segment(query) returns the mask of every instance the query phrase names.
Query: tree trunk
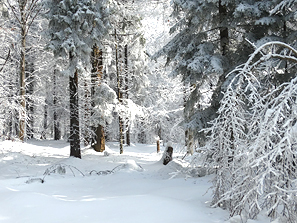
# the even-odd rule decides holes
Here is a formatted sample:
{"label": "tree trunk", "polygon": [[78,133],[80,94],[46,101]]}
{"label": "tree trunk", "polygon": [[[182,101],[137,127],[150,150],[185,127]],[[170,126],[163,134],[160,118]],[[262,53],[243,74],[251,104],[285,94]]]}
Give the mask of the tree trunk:
{"label": "tree trunk", "polygon": [[[228,52],[229,40],[228,28],[226,27],[224,27],[224,20],[227,16],[227,9],[226,5],[222,5],[220,0],[219,3],[219,13],[221,26],[220,31],[220,38],[221,54],[224,56],[226,56]],[[226,79],[226,75],[224,74],[222,74],[219,78],[216,88],[212,96],[212,103],[211,101],[212,106],[216,111],[218,110],[220,106],[220,102],[223,96],[222,90],[222,86]]]}
{"label": "tree trunk", "polygon": [[[19,121],[18,117],[18,113],[15,108],[14,108],[10,110],[10,112],[8,124],[8,139],[11,140],[17,136],[18,134],[18,125],[16,128],[16,123],[20,122]],[[10,94],[9,92],[9,97],[12,98],[13,101],[10,102],[13,103],[17,104],[19,102],[15,101],[14,87],[12,86],[16,86],[16,81],[17,81],[18,83],[19,79],[18,77],[11,77],[10,81],[9,82],[9,87],[8,87]],[[17,78],[17,80],[15,81],[12,79],[14,79]]]}
{"label": "tree trunk", "polygon": [[145,121],[144,123],[144,118],[142,118],[139,120],[138,127],[140,128],[140,132],[138,134],[138,142],[142,144],[145,144],[147,142],[146,137],[146,133],[144,129],[145,123],[144,125]]}
{"label": "tree trunk", "polygon": [[54,90],[53,88],[53,103],[54,111],[53,115],[54,123],[54,140],[60,140],[61,136],[60,124],[58,119],[57,110],[58,99],[57,94],[57,86],[56,79],[57,71],[55,68],[54,72],[53,79]]}
{"label": "tree trunk", "polygon": [[34,102],[32,98],[33,97],[34,87],[34,78],[33,74],[34,70],[34,65],[33,63],[27,64],[26,62],[26,67],[27,73],[26,71],[27,87],[27,92],[26,109],[28,120],[26,124],[26,128],[27,136],[28,139],[32,139],[34,136]]}
{"label": "tree trunk", "polygon": [[[116,42],[116,65],[117,83],[117,95],[119,103],[123,103],[122,102],[123,97],[121,89],[122,87],[122,78],[120,76],[119,66],[118,51],[118,46]],[[123,130],[124,126],[123,125],[123,121],[120,113],[119,115],[119,136],[120,150],[120,154],[124,153],[123,152],[123,145],[124,137]],[[117,34],[115,29],[115,38],[117,42]]]}
{"label": "tree trunk", "polygon": [[96,131],[95,133],[97,137],[96,136],[96,140],[98,140],[93,146],[94,150],[98,152],[103,152],[105,149],[105,135],[103,126],[99,125],[100,126],[96,127]]}
{"label": "tree trunk", "polygon": [[160,140],[157,140],[157,153],[161,152],[160,151]]}
{"label": "tree trunk", "polygon": [[[190,134],[191,130],[189,126],[187,126],[186,125],[184,134],[185,140],[185,146],[187,149],[187,153],[188,153],[192,150],[191,146],[192,146]],[[183,92],[183,100],[184,104],[183,102],[184,112],[184,119],[187,120],[186,110],[187,102],[188,98],[187,100],[187,91],[188,87],[187,87],[185,82],[184,81]]]}
{"label": "tree trunk", "polygon": [[123,121],[120,115],[119,116],[119,136],[120,150],[120,154],[123,154],[123,144],[124,140],[123,127]]}
{"label": "tree trunk", "polygon": [[[91,79],[92,85],[91,90],[92,106],[93,110],[95,108],[94,99],[95,91],[95,87],[100,85],[103,75],[103,59],[102,50],[100,50],[96,43],[93,47],[91,60],[92,64]],[[99,152],[103,152],[105,149],[105,135],[104,128],[103,126],[99,124],[98,126],[94,126],[93,129],[95,135],[92,140],[92,147],[95,151]]]}
{"label": "tree trunk", "polygon": [[20,71],[20,99],[21,109],[20,113],[19,132],[19,140],[24,141],[26,133],[26,104],[25,95],[26,91],[25,86],[25,61],[26,61],[25,57],[26,39],[26,27],[24,11],[24,4],[20,2],[21,20],[21,52]]}
{"label": "tree trunk", "polygon": [[[69,82],[70,102],[70,134],[69,138],[70,146],[70,156],[76,157],[77,158],[81,158],[80,143],[80,136],[79,119],[79,115],[78,94],[78,75],[77,71],[75,71],[74,76],[69,75]],[[71,54],[70,56],[70,60],[74,59],[73,58]]]}
{"label": "tree trunk", "polygon": [[48,103],[47,99],[45,99],[44,112],[43,126],[43,130],[41,134],[41,139],[46,139],[46,134],[47,128],[48,124],[47,126],[48,118]]}
{"label": "tree trunk", "polygon": [[[126,43],[125,48],[125,54],[124,52],[125,56],[125,91],[126,99],[129,99],[129,80],[128,63],[128,46]],[[127,118],[126,123],[126,143],[129,147],[130,145],[130,123],[129,118]]]}
{"label": "tree trunk", "polygon": [[222,4],[221,0],[219,2],[219,7],[220,25],[220,40],[221,52],[223,56],[227,54],[229,42],[229,38],[228,29],[225,25],[227,24],[224,24],[224,19],[228,18],[227,17],[227,6]]}
{"label": "tree trunk", "polygon": [[91,144],[91,140],[90,125],[90,116],[91,118],[90,111],[90,97],[89,84],[87,79],[85,76],[84,81],[84,131],[83,135],[84,141],[84,145],[87,146]]}

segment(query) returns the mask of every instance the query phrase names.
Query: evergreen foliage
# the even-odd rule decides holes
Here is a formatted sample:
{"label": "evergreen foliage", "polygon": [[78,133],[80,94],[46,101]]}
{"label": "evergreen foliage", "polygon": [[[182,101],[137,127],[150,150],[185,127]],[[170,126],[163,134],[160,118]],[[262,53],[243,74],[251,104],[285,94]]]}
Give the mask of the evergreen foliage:
{"label": "evergreen foliage", "polygon": [[49,20],[49,31],[50,43],[48,46],[53,52],[56,57],[61,57],[65,58],[72,57],[73,59],[69,65],[69,74],[73,75],[76,69],[80,71],[84,70],[84,66],[89,65],[90,56],[92,47],[95,43],[102,44],[102,40],[108,32],[109,24],[107,13],[108,11],[106,4],[107,1],[98,1],[86,0],[82,1],[72,0],[55,0],[46,2],[48,8],[50,9],[49,13],[46,15]]}

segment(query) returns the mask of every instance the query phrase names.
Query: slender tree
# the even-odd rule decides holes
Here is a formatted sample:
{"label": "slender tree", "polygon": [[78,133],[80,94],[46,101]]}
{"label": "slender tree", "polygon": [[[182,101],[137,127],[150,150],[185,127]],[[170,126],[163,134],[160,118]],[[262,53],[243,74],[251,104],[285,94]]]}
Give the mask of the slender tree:
{"label": "slender tree", "polygon": [[[125,90],[124,88],[125,94],[125,99],[129,99],[129,74],[128,57],[128,44],[126,44],[124,48],[124,53],[125,73],[125,80],[124,78],[125,86]],[[129,147],[130,145],[130,123],[129,118],[126,118],[126,143]]]}
{"label": "slender tree", "polygon": [[57,80],[58,70],[56,69],[54,69],[53,80],[53,105],[54,109],[53,113],[54,129],[54,140],[60,140],[61,136],[60,124],[58,118],[57,110],[58,104]]}
{"label": "slender tree", "polygon": [[18,0],[16,6],[12,4],[9,0],[7,0],[7,4],[8,4],[15,18],[18,22],[20,26],[21,45],[20,68],[20,99],[21,109],[20,113],[19,132],[19,136],[20,140],[24,141],[26,134],[26,101],[25,97],[26,91],[26,85],[25,81],[26,77],[26,39],[28,35],[29,30],[36,17],[39,13],[41,9],[39,2],[39,0]]}
{"label": "slender tree", "polygon": [[[121,69],[121,65],[119,59],[119,51],[117,31],[116,28],[114,34],[116,43],[115,48],[115,59],[116,67],[117,85],[117,95],[118,101],[121,105],[123,103],[123,99],[122,84],[123,86],[122,80]],[[119,124],[119,136],[120,150],[120,154],[124,153],[123,152],[124,136],[124,122],[122,116],[123,115],[119,113],[119,118],[118,116]]]}

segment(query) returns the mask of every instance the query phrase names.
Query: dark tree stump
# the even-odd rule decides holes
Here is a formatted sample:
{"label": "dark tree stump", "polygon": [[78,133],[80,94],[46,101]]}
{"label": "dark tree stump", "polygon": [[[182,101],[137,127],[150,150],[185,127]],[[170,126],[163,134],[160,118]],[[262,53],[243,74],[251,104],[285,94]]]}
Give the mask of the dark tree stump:
{"label": "dark tree stump", "polygon": [[168,146],[165,152],[164,151],[163,165],[166,165],[172,160],[173,148],[169,146],[169,148]]}

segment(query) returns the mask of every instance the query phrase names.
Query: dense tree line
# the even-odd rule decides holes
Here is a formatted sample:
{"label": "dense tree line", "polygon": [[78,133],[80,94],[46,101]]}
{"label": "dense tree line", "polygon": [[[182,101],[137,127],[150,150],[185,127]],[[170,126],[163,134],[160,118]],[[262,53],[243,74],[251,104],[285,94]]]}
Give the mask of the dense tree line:
{"label": "dense tree line", "polygon": [[[105,140],[119,140],[121,153],[125,144],[129,145],[131,141],[143,143],[154,142],[160,132],[160,122],[164,129],[174,123],[176,129],[180,128],[178,124],[181,120],[173,121],[180,114],[178,109],[182,105],[175,102],[175,92],[170,92],[173,98],[169,100],[162,95],[160,100],[150,93],[161,84],[161,80],[154,78],[162,73],[154,68],[150,68],[148,63],[154,64],[147,54],[142,19],[147,11],[142,7],[143,1],[95,1],[91,0],[77,1],[64,0],[50,1],[26,0],[0,0],[1,18],[1,77],[3,77],[1,85],[1,104],[6,105],[1,107],[1,139],[19,139],[24,141],[31,138],[40,139],[67,139],[71,143],[71,156],[80,157],[80,144],[90,145],[97,151],[103,151],[105,147]],[[168,107],[171,111],[173,119],[169,118],[164,122],[162,118],[167,111],[156,111],[155,106],[169,102]],[[162,133],[162,139],[167,140],[174,139],[170,130],[165,129]],[[150,7],[164,8],[162,2],[153,2]],[[171,87],[173,83],[165,72],[164,80],[168,82],[167,88]]]}
{"label": "dense tree line", "polygon": [[[212,204],[229,210],[231,216],[241,215],[243,219],[255,218],[263,209],[271,219],[279,219],[284,222],[297,222],[296,171],[296,65],[297,59],[296,44],[296,0],[172,0],[170,9],[168,0],[151,1],[107,0],[57,0],[51,1],[29,0],[1,0],[0,5],[1,14],[0,21],[0,75],[1,79],[0,90],[0,126],[2,138],[25,140],[31,138],[45,139],[49,138],[70,140],[71,156],[81,157],[80,146],[82,142],[100,152],[105,149],[105,140],[116,140],[120,142],[120,153],[124,153],[124,145],[132,142],[149,143],[157,140],[174,141],[185,144],[187,152],[203,158],[203,164],[215,173]],[[171,39],[164,32],[154,33],[155,41],[146,38],[146,28],[141,17],[148,17],[153,21],[159,14],[164,28],[170,26]]]}

